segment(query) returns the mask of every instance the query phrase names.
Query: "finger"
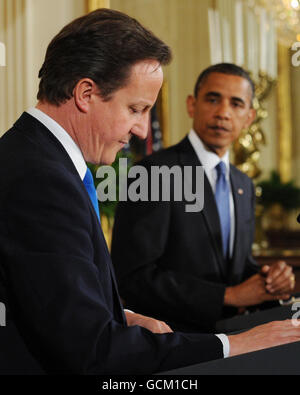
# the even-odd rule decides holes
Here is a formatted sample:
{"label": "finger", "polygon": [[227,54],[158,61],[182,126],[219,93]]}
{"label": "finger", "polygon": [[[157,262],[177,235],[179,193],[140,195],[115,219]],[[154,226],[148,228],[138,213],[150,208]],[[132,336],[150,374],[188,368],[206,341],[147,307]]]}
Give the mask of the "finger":
{"label": "finger", "polygon": [[295,288],[295,283],[296,283],[295,279],[295,275],[292,273],[284,283],[282,283],[282,285],[278,287],[278,290],[275,290],[275,292],[280,293],[288,293],[292,292]]}
{"label": "finger", "polygon": [[287,294],[283,294],[280,296],[279,294],[279,300],[287,301],[288,300],[291,298],[291,294],[285,293]]}
{"label": "finger", "polygon": [[[269,288],[267,285],[266,289],[272,294],[275,294],[290,293],[294,290],[295,286],[295,280],[293,279],[288,279],[288,280],[283,282],[277,286],[273,288]],[[291,278],[294,278],[292,275]]]}
{"label": "finger", "polygon": [[269,265],[265,265],[261,267],[260,273],[263,275],[267,275],[268,271],[269,273],[270,267]]}
{"label": "finger", "polygon": [[164,324],[164,333],[173,333],[173,331],[166,323],[162,323]]}
{"label": "finger", "polygon": [[267,293],[264,300],[267,301],[271,301],[286,300],[290,299],[291,295],[289,293],[273,294]]}
{"label": "finger", "polygon": [[269,292],[274,293],[279,293],[290,292],[294,289],[295,285],[295,277],[292,271],[292,267],[288,267],[283,271],[280,276],[276,278],[273,282],[266,285],[266,288]]}
{"label": "finger", "polygon": [[294,274],[293,273],[290,277],[291,286],[291,290],[294,290],[295,288],[296,282],[296,278]]}
{"label": "finger", "polygon": [[171,328],[164,322],[160,321],[157,321],[156,330],[154,333],[161,333],[159,334],[169,333],[173,332]]}
{"label": "finger", "polygon": [[290,267],[286,265],[287,264],[283,261],[279,261],[279,262],[271,266],[271,267],[268,273],[266,281],[269,284],[273,282],[279,277],[281,276],[285,269],[290,268]]}

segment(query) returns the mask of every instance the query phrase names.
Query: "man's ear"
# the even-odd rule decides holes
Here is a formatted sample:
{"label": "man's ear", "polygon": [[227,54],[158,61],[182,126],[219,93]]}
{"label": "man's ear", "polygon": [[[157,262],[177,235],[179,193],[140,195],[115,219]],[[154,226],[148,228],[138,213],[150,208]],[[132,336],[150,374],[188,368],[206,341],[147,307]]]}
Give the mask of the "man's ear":
{"label": "man's ear", "polygon": [[256,110],[252,108],[250,108],[246,122],[246,123],[244,127],[245,129],[249,128],[254,121],[256,117]]}
{"label": "man's ear", "polygon": [[92,97],[98,90],[94,81],[88,78],[84,78],[77,82],[77,83],[73,91],[73,95],[75,103],[78,109],[82,112],[87,113],[92,99]]}
{"label": "man's ear", "polygon": [[193,95],[189,95],[186,100],[187,111],[190,118],[194,118],[195,106],[196,99],[195,98]]}

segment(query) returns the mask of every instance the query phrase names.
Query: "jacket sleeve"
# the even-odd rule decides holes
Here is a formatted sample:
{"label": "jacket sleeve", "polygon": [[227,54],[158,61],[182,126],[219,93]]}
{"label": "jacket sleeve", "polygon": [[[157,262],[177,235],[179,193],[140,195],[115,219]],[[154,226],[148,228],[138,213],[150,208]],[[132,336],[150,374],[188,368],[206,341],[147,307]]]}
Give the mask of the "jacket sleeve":
{"label": "jacket sleeve", "polygon": [[104,258],[95,264],[94,260],[95,243],[92,216],[89,210],[88,200],[75,181],[60,168],[40,166],[22,174],[14,180],[14,187],[1,189],[1,210],[0,239],[8,300],[12,316],[22,337],[30,350],[48,373],[95,374],[144,374],[162,371],[222,357],[222,346],[219,339],[212,335],[185,335],[180,333],[156,335],[138,326],[130,327],[116,320],[107,296],[111,289],[110,279],[106,272]]}

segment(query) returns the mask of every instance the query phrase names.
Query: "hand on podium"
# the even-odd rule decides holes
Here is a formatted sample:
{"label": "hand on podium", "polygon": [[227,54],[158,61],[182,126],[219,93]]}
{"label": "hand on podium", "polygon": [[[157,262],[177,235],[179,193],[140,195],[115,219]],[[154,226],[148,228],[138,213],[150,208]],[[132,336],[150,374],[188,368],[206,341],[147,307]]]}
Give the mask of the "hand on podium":
{"label": "hand on podium", "polygon": [[300,341],[300,329],[293,320],[288,319],[283,321],[274,321],[254,328],[245,332],[235,335],[228,336],[230,347],[230,356],[233,356],[249,352],[251,352],[290,343]]}
{"label": "hand on podium", "polygon": [[157,320],[153,318],[149,317],[139,314],[134,313],[129,311],[125,311],[128,326],[133,326],[137,325],[145,328],[149,330],[153,333],[161,334],[174,332],[172,330],[165,322]]}

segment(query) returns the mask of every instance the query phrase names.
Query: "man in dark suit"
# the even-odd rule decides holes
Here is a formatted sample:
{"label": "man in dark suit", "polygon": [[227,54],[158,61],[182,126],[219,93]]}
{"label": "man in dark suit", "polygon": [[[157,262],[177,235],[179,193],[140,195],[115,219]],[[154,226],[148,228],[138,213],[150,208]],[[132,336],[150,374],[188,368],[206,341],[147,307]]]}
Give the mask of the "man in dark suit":
{"label": "man in dark suit", "polygon": [[174,333],[165,323],[133,312],[124,312],[120,302],[110,258],[100,225],[95,187],[85,162],[111,164],[117,153],[132,135],[146,138],[149,112],[155,101],[162,83],[162,66],[170,61],[170,49],[132,18],[117,11],[101,9],[68,24],[50,43],[41,72],[37,106],[24,113],[15,124],[0,140],[0,207],[1,211],[0,232],[0,299],[7,307],[7,321],[14,324],[26,346],[47,373],[130,374],[152,373],[266,347],[300,338],[300,331],[287,322],[275,325],[280,331],[271,342],[265,339],[271,326],[258,327],[252,333],[227,337],[223,335]]}
{"label": "man in dark suit", "polygon": [[[283,262],[277,262],[271,268],[265,265],[260,273],[251,253],[255,218],[254,213],[255,197],[253,185],[249,178],[229,163],[229,147],[239,136],[242,129],[250,126],[255,117],[252,101],[254,94],[254,86],[248,74],[241,68],[232,64],[218,64],[207,69],[199,76],[194,93],[187,98],[187,110],[193,121],[193,128],[187,137],[174,146],[145,158],[140,164],[149,170],[154,166],[179,166],[182,170],[186,166],[204,166],[204,209],[199,212],[185,212],[185,201],[135,202],[123,202],[119,204],[115,221],[112,245],[112,258],[118,278],[121,295],[128,307],[167,321],[173,329],[189,331],[213,331],[217,320],[233,315],[249,306],[288,297],[294,286],[294,276],[291,268]],[[219,177],[221,164],[224,171],[224,181]],[[222,181],[227,191],[220,191]]]}

